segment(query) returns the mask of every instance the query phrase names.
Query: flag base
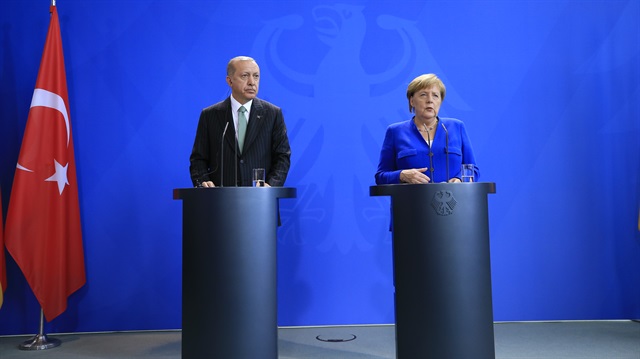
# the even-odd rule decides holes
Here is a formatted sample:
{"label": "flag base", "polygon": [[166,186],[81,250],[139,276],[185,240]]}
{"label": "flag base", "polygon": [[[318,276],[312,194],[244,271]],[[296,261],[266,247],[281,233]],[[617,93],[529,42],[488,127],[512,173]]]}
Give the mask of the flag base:
{"label": "flag base", "polygon": [[48,338],[46,334],[38,334],[31,339],[26,341],[19,345],[19,350],[44,350],[56,347],[61,345],[61,341],[57,339],[53,338]]}

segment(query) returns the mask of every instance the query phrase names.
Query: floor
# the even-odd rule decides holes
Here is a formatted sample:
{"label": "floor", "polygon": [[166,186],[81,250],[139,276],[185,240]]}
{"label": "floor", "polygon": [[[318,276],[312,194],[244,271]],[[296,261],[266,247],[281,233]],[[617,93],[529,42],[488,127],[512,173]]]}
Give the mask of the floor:
{"label": "floor", "polygon": [[[577,322],[526,322],[494,323],[494,330],[496,359],[583,359],[587,358],[610,359],[640,359],[640,323],[635,321],[581,321]],[[177,359],[181,357],[181,331],[143,331],[135,332],[57,334],[48,336],[62,341],[60,347],[44,350],[19,351],[18,346],[33,336],[0,336],[0,359],[50,358],[71,359],[81,358],[114,359],[122,358]],[[395,358],[395,334],[393,325],[372,326],[302,327],[279,327],[278,342],[279,359],[391,359]],[[216,358],[214,347],[210,358]]]}

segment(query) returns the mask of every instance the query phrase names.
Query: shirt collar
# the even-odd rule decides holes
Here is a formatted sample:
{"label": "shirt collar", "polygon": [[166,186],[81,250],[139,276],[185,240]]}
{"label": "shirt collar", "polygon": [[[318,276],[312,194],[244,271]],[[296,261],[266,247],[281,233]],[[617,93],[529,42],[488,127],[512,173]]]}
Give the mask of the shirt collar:
{"label": "shirt collar", "polygon": [[245,107],[247,111],[247,116],[251,108],[253,100],[248,101],[248,102],[243,105],[238,102],[233,96],[230,96],[231,104],[231,106],[233,113],[237,113],[239,108],[242,106],[244,106]]}

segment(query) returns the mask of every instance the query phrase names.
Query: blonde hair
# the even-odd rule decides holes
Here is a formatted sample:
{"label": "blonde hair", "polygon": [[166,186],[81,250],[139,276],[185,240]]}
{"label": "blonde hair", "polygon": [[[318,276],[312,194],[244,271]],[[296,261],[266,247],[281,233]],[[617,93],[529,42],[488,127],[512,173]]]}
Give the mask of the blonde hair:
{"label": "blonde hair", "polygon": [[444,101],[446,90],[445,86],[441,80],[434,74],[424,74],[419,76],[412,80],[408,86],[406,95],[409,103],[409,109],[411,113],[415,110],[411,105],[411,97],[417,92],[435,85],[439,87],[441,97],[441,101]]}

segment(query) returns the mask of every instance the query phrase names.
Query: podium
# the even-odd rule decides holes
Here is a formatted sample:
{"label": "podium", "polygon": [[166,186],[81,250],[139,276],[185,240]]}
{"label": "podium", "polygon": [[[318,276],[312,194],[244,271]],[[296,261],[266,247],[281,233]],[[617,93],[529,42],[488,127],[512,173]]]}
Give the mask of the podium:
{"label": "podium", "polygon": [[398,359],[422,358],[426,359],[495,358],[491,280],[487,193],[495,193],[495,183],[436,183],[432,184],[407,184],[370,186],[370,196],[390,196],[392,205],[393,235],[393,259],[395,294],[396,340],[396,354]]}
{"label": "podium", "polygon": [[278,223],[278,198],[295,198],[297,189],[280,187],[264,188],[240,187],[174,189],[174,198],[183,202],[182,359],[220,358],[251,359],[261,358],[278,359],[277,342],[276,231]]}

